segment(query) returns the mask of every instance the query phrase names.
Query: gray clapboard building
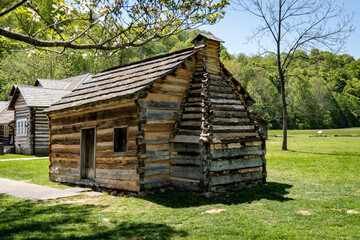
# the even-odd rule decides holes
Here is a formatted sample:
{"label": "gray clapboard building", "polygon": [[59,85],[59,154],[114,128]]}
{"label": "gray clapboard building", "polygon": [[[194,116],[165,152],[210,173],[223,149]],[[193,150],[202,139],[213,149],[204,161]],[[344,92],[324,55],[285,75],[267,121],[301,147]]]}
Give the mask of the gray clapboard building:
{"label": "gray clapboard building", "polygon": [[90,77],[90,74],[86,74],[70,78],[60,80],[38,79],[33,86],[21,85],[14,85],[10,94],[12,97],[8,109],[14,111],[14,118],[15,122],[14,131],[14,139],[15,153],[18,153],[28,155],[49,154],[48,144],[49,146],[49,123],[47,118],[43,111],[47,107],[59,100],[64,96],[69,93],[88,77]]}

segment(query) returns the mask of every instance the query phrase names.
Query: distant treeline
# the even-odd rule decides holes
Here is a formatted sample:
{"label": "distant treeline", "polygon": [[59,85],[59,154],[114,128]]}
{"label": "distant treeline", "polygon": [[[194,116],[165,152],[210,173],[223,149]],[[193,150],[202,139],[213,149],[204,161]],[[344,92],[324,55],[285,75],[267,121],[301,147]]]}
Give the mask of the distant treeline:
{"label": "distant treeline", "polygon": [[[297,51],[295,63],[288,69],[287,86],[287,95],[289,122],[289,129],[328,128],[336,128],[360,126],[360,59],[356,60],[348,55],[338,55],[313,49],[311,53]],[[37,78],[60,79],[89,72],[95,74],[108,68],[140,60],[157,55],[174,51],[192,46],[191,41],[200,30],[184,31],[184,32],[157,42],[151,42],[144,46],[137,48],[130,48],[114,53],[91,53],[79,52],[70,56],[42,57],[22,52],[16,52],[8,53],[0,50],[0,100],[10,100],[9,92],[13,84],[33,84]],[[239,80],[257,102],[251,107],[270,121],[270,127],[274,129],[281,128],[282,109],[278,87],[273,84],[277,78],[276,67],[276,58],[272,55],[251,57],[241,54],[235,56],[227,52],[226,48],[222,47],[221,52],[222,61],[228,70]]]}

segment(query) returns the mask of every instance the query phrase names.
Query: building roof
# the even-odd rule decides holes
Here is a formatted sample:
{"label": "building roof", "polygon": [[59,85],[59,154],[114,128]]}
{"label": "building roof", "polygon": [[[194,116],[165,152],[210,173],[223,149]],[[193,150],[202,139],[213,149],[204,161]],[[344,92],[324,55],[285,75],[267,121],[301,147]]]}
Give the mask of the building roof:
{"label": "building roof", "polygon": [[37,86],[50,89],[55,89],[72,90],[74,89],[81,84],[83,80],[85,80],[88,76],[92,75],[88,73],[86,74],[84,74],[73,77],[63,79],[59,80],[45,79],[37,79],[34,85],[35,86]]}
{"label": "building roof", "polygon": [[0,124],[7,124],[13,121],[14,121],[14,111],[12,110],[8,110],[9,102],[4,101],[0,101]]}
{"label": "building roof", "polygon": [[192,41],[193,44],[196,41],[202,40],[204,38],[215,41],[220,42],[225,42],[222,39],[218,38],[215,36],[203,33],[200,32]]}
{"label": "building roof", "polygon": [[67,81],[59,80],[41,79],[37,79],[34,85],[34,86],[46,88],[51,89],[64,89],[64,88],[68,83]]}
{"label": "building roof", "polygon": [[20,95],[21,94],[25,101],[28,107],[48,107],[55,102],[61,99],[62,97],[71,92],[67,90],[51,89],[41,87],[31,86],[18,85],[15,91],[12,99],[9,106],[9,109],[14,109],[15,105],[18,95]]}
{"label": "building roof", "polygon": [[52,104],[61,99],[65,95],[70,93],[73,89],[77,87],[84,81],[88,78],[91,78],[91,74],[87,73],[82,75],[77,76],[59,80],[43,79],[37,79],[34,86],[22,85],[14,85],[12,89],[10,94],[12,97],[9,107],[9,109],[14,109],[16,101],[20,93],[22,95],[28,107],[48,107]]}
{"label": "building roof", "polygon": [[5,101],[0,101],[0,112],[7,106],[9,102]]}
{"label": "building roof", "polygon": [[170,72],[177,69],[177,67],[195,53],[194,47],[183,50],[164,55],[159,56],[134,63],[106,70],[92,77],[87,79],[77,88],[49,108],[45,110],[47,112],[61,110],[67,108],[80,106],[91,103],[115,98],[136,93],[141,91],[152,84],[157,80],[165,76]]}
{"label": "building roof", "polygon": [[[65,96],[59,101],[55,103],[50,107],[44,110],[46,112],[50,112],[83,106],[94,103],[113,99],[138,93],[144,90],[151,85],[157,80],[164,77],[172,71],[176,70],[180,64],[184,62],[196,52],[200,48],[196,47],[192,47],[171,53],[154,57],[133,63],[108,69],[91,77],[86,78],[80,85],[69,94]],[[239,87],[238,92],[245,98],[246,104],[250,105],[255,102],[253,100],[239,82],[233,80],[233,83]],[[214,41],[223,42],[222,40],[214,36],[201,33],[192,41],[199,41],[203,39],[209,39]],[[225,73],[233,79],[230,73],[221,65]]]}
{"label": "building roof", "polygon": [[253,116],[256,122],[257,121],[259,123],[260,123],[265,126],[267,126],[269,123],[270,122],[259,114],[259,113],[252,109],[251,111],[250,109],[250,112]]}

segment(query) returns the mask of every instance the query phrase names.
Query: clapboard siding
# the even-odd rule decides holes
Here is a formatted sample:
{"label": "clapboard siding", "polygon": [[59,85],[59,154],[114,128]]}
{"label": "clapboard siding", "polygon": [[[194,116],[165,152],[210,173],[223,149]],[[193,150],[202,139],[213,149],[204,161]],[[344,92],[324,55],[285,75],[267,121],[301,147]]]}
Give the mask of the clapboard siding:
{"label": "clapboard siding", "polygon": [[[113,103],[108,105],[106,109],[94,107],[91,111],[83,111],[79,110],[74,113],[54,116],[50,116],[50,123],[51,127],[50,136],[50,147],[51,151],[50,158],[50,178],[55,181],[62,182],[70,182],[76,184],[81,183],[85,185],[92,186],[108,187],[117,189],[133,191],[139,191],[138,178],[139,180],[137,151],[138,123],[136,116],[139,109],[133,100],[122,104]],[[93,181],[80,178],[80,167],[81,129],[86,128],[96,128],[95,171],[95,177]],[[123,153],[118,153],[114,152],[114,127],[127,127],[127,150]],[[110,185],[105,185],[107,181]]]}
{"label": "clapboard siding", "polygon": [[[15,153],[25,154],[28,155],[32,155],[33,153],[33,147],[31,139],[31,108],[27,106],[27,105],[24,99],[21,94],[20,94],[17,99],[15,106],[15,129],[14,127],[15,135]],[[16,121],[20,119],[27,119],[27,135],[25,136],[18,136],[17,134],[17,130]]]}

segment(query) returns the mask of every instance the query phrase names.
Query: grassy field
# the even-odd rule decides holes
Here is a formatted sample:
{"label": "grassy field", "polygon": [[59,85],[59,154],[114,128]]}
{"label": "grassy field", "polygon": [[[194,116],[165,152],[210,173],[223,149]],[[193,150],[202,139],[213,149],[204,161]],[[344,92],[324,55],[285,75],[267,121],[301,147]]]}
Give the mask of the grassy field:
{"label": "grassy field", "polygon": [[0,155],[0,160],[3,159],[11,159],[26,158],[44,157],[44,155],[30,155],[14,154],[3,154],[5,155]]}
{"label": "grassy field", "polygon": [[[189,192],[170,191],[142,197],[115,197],[108,195],[97,197],[84,196],[48,201],[39,203],[26,201],[10,196],[0,195],[0,239],[211,239],[360,239],[360,137],[308,137],[315,134],[317,130],[289,131],[289,151],[285,152],[281,151],[281,137],[271,137],[267,143],[267,152],[268,186],[246,189],[209,198],[205,198]],[[29,160],[25,161],[0,162],[0,177],[25,180],[44,185],[50,185],[47,179],[47,160]],[[360,134],[360,128],[359,129],[325,130],[324,134]],[[281,131],[270,131],[270,136],[281,135]]]}

